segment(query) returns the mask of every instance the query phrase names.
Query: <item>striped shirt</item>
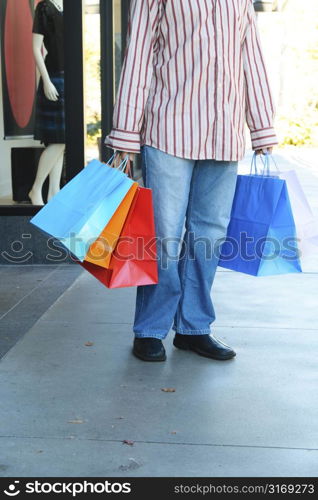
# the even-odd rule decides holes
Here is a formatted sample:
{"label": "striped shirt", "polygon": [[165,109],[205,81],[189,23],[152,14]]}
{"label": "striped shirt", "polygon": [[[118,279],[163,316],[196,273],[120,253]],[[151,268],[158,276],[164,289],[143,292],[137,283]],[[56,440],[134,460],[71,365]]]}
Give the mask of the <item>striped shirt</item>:
{"label": "striped shirt", "polygon": [[127,36],[127,42],[113,115],[112,129],[105,139],[106,145],[116,150],[138,152],[143,144],[150,145],[175,156],[193,159],[212,159],[230,161],[241,160],[245,153],[245,122],[250,130],[253,149],[261,149],[278,143],[273,124],[275,109],[262,53],[258,28],[252,0],[131,0]]}

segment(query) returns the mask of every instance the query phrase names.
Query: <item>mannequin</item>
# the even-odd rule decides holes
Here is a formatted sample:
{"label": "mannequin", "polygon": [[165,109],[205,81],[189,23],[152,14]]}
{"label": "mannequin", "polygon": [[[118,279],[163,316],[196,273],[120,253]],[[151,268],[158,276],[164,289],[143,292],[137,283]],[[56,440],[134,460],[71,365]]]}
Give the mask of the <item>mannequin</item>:
{"label": "mannequin", "polygon": [[[38,113],[46,113],[47,108],[55,120],[54,108],[48,101],[55,103],[61,102],[61,97],[55,83],[56,81],[63,82],[63,105],[64,103],[64,74],[63,67],[64,61],[59,60],[58,73],[47,67],[48,57],[52,67],[52,52],[54,52],[54,44],[50,46],[45,58],[42,53],[42,46],[46,35],[46,26],[43,16],[63,16],[63,0],[43,0],[36,6],[39,11],[38,16],[42,12],[42,17],[40,23],[36,18],[33,30],[33,51],[37,68],[40,74],[40,79],[37,93],[41,94],[39,98],[42,108]],[[65,148],[65,142],[64,135],[60,133],[54,137],[47,137],[45,130],[45,123],[43,128],[38,119],[37,132],[34,136],[35,139],[40,139],[46,146],[40,158],[36,178],[32,187],[28,194],[33,205],[44,205],[42,194],[42,188],[45,180],[49,175],[49,187],[47,200],[49,201],[60,189],[60,183],[63,165]],[[56,34],[59,35],[59,43],[61,46],[62,40],[61,20],[57,18],[57,22],[54,25],[50,24],[50,29],[56,30]],[[63,121],[62,117],[61,104],[59,110],[58,107],[56,113],[61,113],[58,117],[59,121]],[[58,55],[54,53],[54,58],[58,60]],[[49,36],[51,37],[50,44],[52,41],[52,31]]]}

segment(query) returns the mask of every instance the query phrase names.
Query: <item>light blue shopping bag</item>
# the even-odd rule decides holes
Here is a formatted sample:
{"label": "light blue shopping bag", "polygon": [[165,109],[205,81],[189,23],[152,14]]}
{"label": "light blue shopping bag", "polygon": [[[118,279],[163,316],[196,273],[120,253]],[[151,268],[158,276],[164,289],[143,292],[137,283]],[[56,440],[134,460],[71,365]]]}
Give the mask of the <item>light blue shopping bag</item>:
{"label": "light blue shopping bag", "polygon": [[91,243],[95,241],[109,221],[132,185],[134,181],[127,176],[124,171],[127,163],[128,157],[116,168],[111,166],[115,153],[106,164],[96,159],[92,160],[53,197],[49,201],[30,221],[33,224],[46,233],[60,240],[79,260],[83,261]]}
{"label": "light blue shopping bag", "polygon": [[287,188],[286,181],[275,176],[271,176],[265,168],[261,173],[256,168],[256,156],[254,156],[250,175],[238,175],[230,222],[228,228],[226,238],[220,249],[219,266],[255,276],[270,275],[302,272],[299,257],[296,230]]}

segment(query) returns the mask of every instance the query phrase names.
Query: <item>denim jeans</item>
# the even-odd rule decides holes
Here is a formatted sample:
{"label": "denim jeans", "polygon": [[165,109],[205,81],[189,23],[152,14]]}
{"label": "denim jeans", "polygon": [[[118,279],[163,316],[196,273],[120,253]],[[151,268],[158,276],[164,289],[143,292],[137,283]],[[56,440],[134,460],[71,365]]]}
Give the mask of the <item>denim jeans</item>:
{"label": "denim jeans", "polygon": [[159,284],[138,286],[136,296],[136,305],[133,329],[135,337],[154,337],[164,340],[171,328],[178,333],[196,335],[211,333],[210,325],[216,319],[211,297],[211,290],[218,262],[218,252],[222,239],[226,236],[236,184],[238,162],[220,161],[207,159],[195,160],[177,157],[148,145],[143,145],[141,149],[142,171],[144,186],[152,189],[155,225],[157,241]]}

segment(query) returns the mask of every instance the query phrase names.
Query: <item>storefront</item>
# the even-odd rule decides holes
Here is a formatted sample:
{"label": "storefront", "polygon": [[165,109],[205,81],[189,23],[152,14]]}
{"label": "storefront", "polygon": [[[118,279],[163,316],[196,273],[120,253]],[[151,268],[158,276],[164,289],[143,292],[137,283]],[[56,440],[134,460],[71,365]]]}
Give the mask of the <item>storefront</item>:
{"label": "storefront", "polygon": [[[48,239],[29,223],[30,219],[52,195],[78,173],[91,159],[96,158],[107,161],[113,151],[105,146],[104,139],[112,125],[113,106],[119,81],[125,46],[130,0],[63,0],[45,0],[0,0],[1,17],[0,82],[0,264],[24,264],[62,262],[70,260],[68,256],[60,256],[48,251]],[[55,15],[55,22],[62,19],[59,30],[55,31],[62,40],[63,72],[58,81],[52,80],[53,85],[63,84],[63,119],[60,114],[54,118],[59,127],[63,121],[64,136],[58,159],[50,154],[51,143],[41,141],[37,132],[41,118],[37,108],[40,74],[38,62],[36,58],[35,37],[39,37],[39,33],[34,33],[34,21],[36,9],[43,4]],[[287,0],[257,2],[253,2],[257,11],[282,10]],[[138,154],[136,160],[138,170],[140,159]]]}
{"label": "storefront", "polygon": [[[99,158],[106,162],[112,151],[104,145],[104,139],[111,127],[113,104],[116,93],[124,50],[128,16],[129,0],[68,0],[63,2],[56,0],[1,0],[1,67],[0,90],[0,204],[1,264],[14,264],[51,263],[47,258],[47,239],[29,224],[30,217],[40,209],[54,193],[80,171],[91,158]],[[59,66],[59,79],[54,79],[55,73],[50,72],[51,82],[58,94],[53,113],[56,126],[64,129],[64,140],[59,136],[43,142],[38,133],[39,126],[43,128],[41,113],[48,111],[38,110],[40,72],[36,54],[36,39],[40,33],[34,33],[34,18],[38,4],[47,4],[46,13],[54,18],[50,25],[56,36],[63,41],[63,62]]]}

